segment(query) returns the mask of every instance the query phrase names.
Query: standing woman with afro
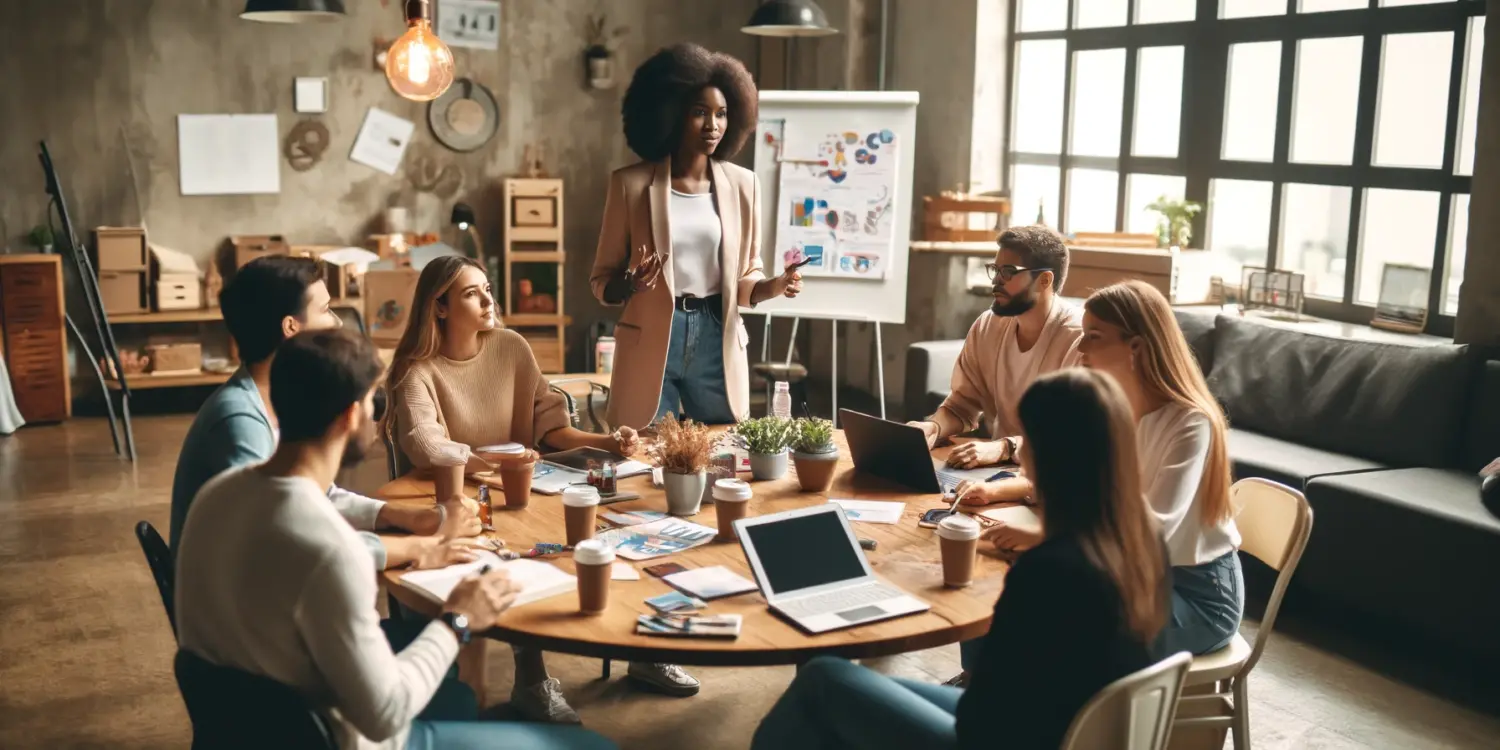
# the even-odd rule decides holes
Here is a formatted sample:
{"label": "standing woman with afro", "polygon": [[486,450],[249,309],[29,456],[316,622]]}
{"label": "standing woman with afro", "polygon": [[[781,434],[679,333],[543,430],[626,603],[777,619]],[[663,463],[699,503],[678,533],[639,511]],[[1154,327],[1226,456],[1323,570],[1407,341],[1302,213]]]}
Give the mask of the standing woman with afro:
{"label": "standing woman with afro", "polygon": [[659,51],[636,70],[622,105],[626,143],[643,160],[611,174],[598,248],[590,279],[592,292],[606,306],[625,306],[617,326],[609,422],[641,428],[670,412],[710,424],[733,423],[749,416],[748,336],[738,310],[778,296],[794,296],[801,291],[801,275],[794,270],[768,280],[762,272],[759,188],[755,173],[727,162],[748,140],[756,123],[757,91],[751,75],[738,59],[691,44],[679,44]]}

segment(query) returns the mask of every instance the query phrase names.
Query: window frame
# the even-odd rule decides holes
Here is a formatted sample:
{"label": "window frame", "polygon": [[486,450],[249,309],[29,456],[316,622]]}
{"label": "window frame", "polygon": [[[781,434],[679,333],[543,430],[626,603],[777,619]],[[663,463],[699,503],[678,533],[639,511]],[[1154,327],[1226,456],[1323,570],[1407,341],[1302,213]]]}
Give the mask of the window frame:
{"label": "window frame", "polygon": [[[1013,168],[1019,164],[1059,168],[1059,190],[1048,218],[1053,226],[1066,227],[1070,170],[1077,168],[1113,170],[1118,176],[1115,231],[1123,231],[1127,221],[1129,175],[1141,173],[1184,177],[1186,198],[1208,206],[1210,181],[1217,178],[1272,182],[1267,266],[1276,268],[1280,260],[1285,184],[1302,183],[1351,188],[1351,201],[1342,299],[1307,298],[1303,310],[1310,315],[1347,322],[1369,323],[1375,308],[1355,303],[1365,191],[1372,188],[1419,190],[1439,193],[1438,229],[1433,239],[1427,332],[1451,337],[1456,315],[1443,314],[1454,195],[1472,193],[1472,177],[1454,173],[1462,124],[1465,62],[1470,46],[1470,19],[1486,15],[1485,0],[1464,0],[1422,5],[1379,7],[1379,0],[1368,0],[1365,8],[1298,14],[1299,0],[1288,0],[1285,15],[1219,19],[1220,0],[1196,0],[1196,20],[1166,23],[1134,24],[1140,0],[1127,0],[1127,26],[1073,29],[1079,0],[1028,0],[1032,2],[1067,2],[1067,29],[1029,32],[1019,31],[1022,1],[1013,2],[1009,43],[1010,76],[1004,133],[1006,161],[1004,184],[1013,188]],[[1381,64],[1387,34],[1451,31],[1453,39],[1442,164],[1437,168],[1384,167],[1373,164]],[[1309,38],[1362,37],[1359,92],[1356,110],[1353,159],[1349,165],[1298,163],[1289,160],[1298,42]],[[1268,163],[1221,159],[1230,44],[1271,41],[1281,42],[1274,154]],[[1013,151],[1011,138],[1016,124],[1015,79],[1021,42],[1062,39],[1067,45],[1064,60],[1063,132],[1061,155]],[[1076,52],[1119,48],[1125,49],[1124,92],[1119,157],[1076,156],[1069,153]],[[1138,59],[1141,47],[1182,46],[1185,50],[1177,157],[1133,156]],[[1194,218],[1194,237],[1206,238],[1207,210]]]}

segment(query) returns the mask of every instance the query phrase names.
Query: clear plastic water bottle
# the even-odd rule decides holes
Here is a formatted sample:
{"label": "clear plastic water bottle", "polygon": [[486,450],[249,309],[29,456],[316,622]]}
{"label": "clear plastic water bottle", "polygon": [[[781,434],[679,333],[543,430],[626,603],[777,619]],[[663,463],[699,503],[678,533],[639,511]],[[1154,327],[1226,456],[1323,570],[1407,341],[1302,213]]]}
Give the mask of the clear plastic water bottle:
{"label": "clear plastic water bottle", "polygon": [[775,390],[772,402],[772,415],[776,417],[785,418],[791,418],[791,399],[789,391],[789,383],[785,381],[777,381],[775,384]]}

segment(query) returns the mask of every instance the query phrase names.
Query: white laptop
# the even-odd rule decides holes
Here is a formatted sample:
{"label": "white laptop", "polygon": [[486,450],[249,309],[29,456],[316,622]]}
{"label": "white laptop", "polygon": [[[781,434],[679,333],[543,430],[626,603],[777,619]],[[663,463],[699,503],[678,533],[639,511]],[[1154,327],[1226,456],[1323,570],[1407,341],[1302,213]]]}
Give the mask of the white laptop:
{"label": "white laptop", "polygon": [[810,633],[818,633],[930,610],[929,605],[875,578],[851,526],[839,505],[828,504],[739,520],[734,524],[755,578],[771,609]]}

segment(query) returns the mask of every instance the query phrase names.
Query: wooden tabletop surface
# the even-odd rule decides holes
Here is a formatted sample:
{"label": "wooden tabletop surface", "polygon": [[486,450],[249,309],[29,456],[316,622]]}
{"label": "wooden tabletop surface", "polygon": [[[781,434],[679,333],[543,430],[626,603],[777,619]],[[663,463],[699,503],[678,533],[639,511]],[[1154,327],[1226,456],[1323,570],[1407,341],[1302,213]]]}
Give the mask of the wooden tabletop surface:
{"label": "wooden tabletop surface", "polygon": [[[922,650],[984,635],[1008,565],[987,553],[980,553],[973,585],[958,590],[943,587],[938,541],[933,531],[916,526],[924,511],[942,505],[940,496],[915,494],[883,480],[855,474],[841,431],[837,437],[841,452],[839,472],[827,494],[801,493],[793,470],[780,480],[751,483],[755,494],[747,514],[766,514],[824,503],[830,498],[901,501],[907,504],[899,525],[853,523],[857,536],[877,540],[877,549],[866,554],[876,575],[931,605],[931,611],[818,635],[808,635],[770,611],[759,592],[712,600],[706,614],[743,614],[742,634],[734,641],[635,635],[636,616],[654,611],[643,600],[673,590],[659,579],[643,572],[639,581],[611,581],[607,611],[593,616],[579,613],[577,595],[571,592],[510,609],[488,636],[508,643],[591,657],[710,666],[751,666],[802,663],[822,653],[858,659]],[[496,535],[517,551],[528,549],[536,542],[563,542],[563,512],[559,497],[533,494],[526,510],[500,510],[501,492],[494,491]],[[721,565],[754,580],[739,543],[716,542],[648,561],[620,561],[639,569],[662,562],[677,562],[689,568]],[[647,475],[623,480],[620,487],[642,494],[642,499],[601,506],[601,513],[629,509],[665,510],[665,491],[652,487]],[[394,503],[432,503],[432,482],[409,475],[387,484],[378,494]],[[428,617],[438,614],[440,605],[399,583],[402,571],[384,573],[390,592],[405,605]],[[711,527],[717,526],[713,504],[687,520]],[[546,558],[569,573],[575,572],[570,552]],[[471,498],[478,486],[469,486]]]}

